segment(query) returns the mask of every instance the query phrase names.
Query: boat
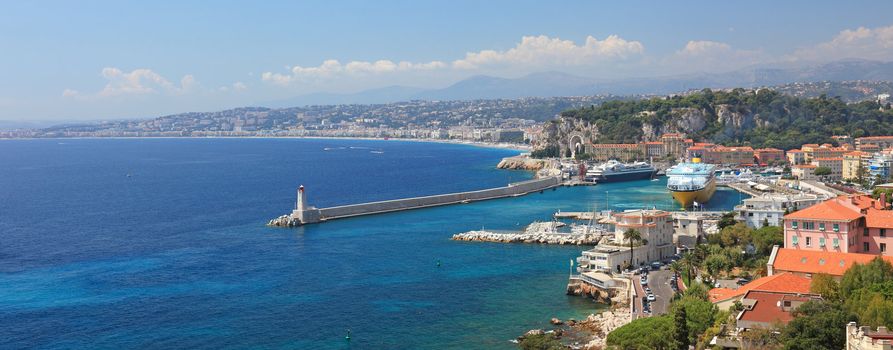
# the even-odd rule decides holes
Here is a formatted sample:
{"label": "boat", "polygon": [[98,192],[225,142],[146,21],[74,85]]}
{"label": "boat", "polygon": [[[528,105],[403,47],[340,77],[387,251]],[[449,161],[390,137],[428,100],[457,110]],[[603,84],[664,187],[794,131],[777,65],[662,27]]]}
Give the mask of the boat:
{"label": "boat", "polygon": [[686,162],[675,165],[667,171],[668,180],[667,187],[674,199],[684,207],[689,207],[696,203],[705,203],[709,201],[715,192],[716,186],[715,166],[710,164],[702,164],[698,158],[694,158],[691,162]]}
{"label": "boat", "polygon": [[596,166],[586,171],[586,180],[592,182],[604,183],[648,179],[654,177],[656,170],[652,165],[646,162],[623,163],[616,160],[611,160],[602,164]]}

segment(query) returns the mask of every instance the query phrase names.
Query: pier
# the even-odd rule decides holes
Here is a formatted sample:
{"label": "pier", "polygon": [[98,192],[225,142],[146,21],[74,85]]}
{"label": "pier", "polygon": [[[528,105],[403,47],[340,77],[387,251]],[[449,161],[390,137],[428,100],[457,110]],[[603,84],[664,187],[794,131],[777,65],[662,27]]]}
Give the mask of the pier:
{"label": "pier", "polygon": [[274,226],[293,226],[316,223],[336,219],[423,208],[454,204],[468,203],[478,201],[519,196],[561,186],[562,184],[560,177],[548,177],[514,183],[502,187],[472,191],[390,200],[322,208],[318,208],[308,205],[304,187],[300,186],[297,192],[297,201],[294,209],[291,214],[281,216],[270,221],[267,225]]}

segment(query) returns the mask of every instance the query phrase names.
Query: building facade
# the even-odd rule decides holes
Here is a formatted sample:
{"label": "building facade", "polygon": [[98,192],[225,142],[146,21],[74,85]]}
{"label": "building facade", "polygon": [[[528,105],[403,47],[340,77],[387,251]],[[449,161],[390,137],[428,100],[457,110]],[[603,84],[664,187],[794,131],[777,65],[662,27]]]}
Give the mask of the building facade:
{"label": "building facade", "polygon": [[884,196],[877,200],[865,195],[852,195],[833,198],[799,211],[786,215],[784,221],[785,248],[795,249],[880,255],[891,255],[890,248],[893,248],[893,213],[886,205]]}
{"label": "building facade", "polygon": [[821,157],[819,158],[814,158],[812,163],[818,167],[822,167],[830,169],[832,172],[828,175],[818,176],[824,179],[832,180],[836,181],[842,179],[843,159],[842,157]]}
{"label": "building facade", "polygon": [[[669,212],[658,210],[634,210],[615,214],[615,235],[613,240],[602,243],[590,250],[584,251],[578,260],[581,272],[591,271],[618,272],[626,266],[641,266],[654,261],[664,260],[675,254],[675,245],[673,244],[674,222]],[[633,242],[632,258],[630,252],[630,241],[624,234],[629,229],[636,229],[647,243]]]}
{"label": "building facade", "polygon": [[762,196],[749,198],[742,200],[742,204],[736,205],[735,210],[737,214],[737,219],[744,222],[748,227],[755,228],[761,228],[765,222],[770,226],[781,226],[783,223],[784,215],[788,213],[793,212],[810,207],[827,199],[827,197],[811,194],[792,195],[778,194],[765,194]]}
{"label": "building facade", "polygon": [[893,136],[872,136],[868,137],[860,137],[855,139],[856,147],[859,150],[865,151],[881,149],[885,149],[893,147]]}
{"label": "building facade", "polygon": [[874,330],[870,327],[866,326],[859,327],[855,322],[850,322],[846,327],[846,350],[893,350],[893,334],[885,327],[881,326]]}

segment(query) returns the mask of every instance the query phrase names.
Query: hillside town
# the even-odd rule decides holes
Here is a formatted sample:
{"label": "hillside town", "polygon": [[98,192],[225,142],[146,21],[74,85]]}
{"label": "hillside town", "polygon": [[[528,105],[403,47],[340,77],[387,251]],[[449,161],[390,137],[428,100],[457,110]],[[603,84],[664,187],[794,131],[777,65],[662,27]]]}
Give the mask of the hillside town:
{"label": "hillside town", "polygon": [[717,167],[717,183],[750,195],[728,212],[698,210],[670,211],[644,208],[617,212],[595,211],[588,215],[556,213],[556,219],[572,217],[598,225],[604,237],[595,247],[582,251],[569,278],[568,294],[588,296],[612,305],[612,309],[582,322],[589,328],[593,322],[600,331],[573,344],[580,348],[637,348],[631,344],[647,344],[655,349],[672,343],[660,339],[673,334],[647,334],[647,330],[677,324],[680,317],[688,323],[685,339],[675,340],[698,349],[765,349],[800,348],[789,343],[815,341],[809,337],[825,337],[831,348],[862,349],[893,349],[893,334],[888,329],[893,304],[886,299],[893,276],[893,183],[888,183],[893,155],[893,136],[850,137],[843,135],[834,136],[835,144],[806,144],[790,150],[728,146],[697,142],[679,133],[666,133],[658,141],[630,144],[598,144],[571,137],[565,148],[572,156],[561,161],[565,178],[574,178],[591,166],[612,161],[663,160],[694,160]]}

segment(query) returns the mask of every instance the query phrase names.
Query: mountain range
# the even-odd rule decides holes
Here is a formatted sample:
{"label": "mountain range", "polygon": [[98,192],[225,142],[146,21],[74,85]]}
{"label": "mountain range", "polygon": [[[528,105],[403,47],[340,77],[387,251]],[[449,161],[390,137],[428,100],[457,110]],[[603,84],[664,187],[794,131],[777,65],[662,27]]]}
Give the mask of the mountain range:
{"label": "mountain range", "polygon": [[724,73],[702,73],[657,77],[611,80],[583,77],[555,71],[535,73],[517,78],[506,78],[482,75],[473,76],[443,88],[431,89],[402,86],[393,86],[367,90],[351,94],[321,93],[308,94],[282,100],[263,102],[258,104],[272,108],[327,104],[365,104],[386,103],[411,100],[463,100],[536,97],[574,96],[608,94],[622,95],[667,94],[705,88],[763,87],[800,82],[868,80],[879,81],[893,81],[893,62],[849,59],[823,64],[787,67],[771,66],[754,66]]}

